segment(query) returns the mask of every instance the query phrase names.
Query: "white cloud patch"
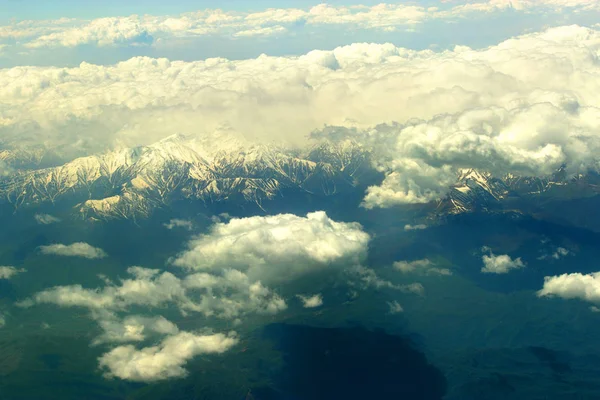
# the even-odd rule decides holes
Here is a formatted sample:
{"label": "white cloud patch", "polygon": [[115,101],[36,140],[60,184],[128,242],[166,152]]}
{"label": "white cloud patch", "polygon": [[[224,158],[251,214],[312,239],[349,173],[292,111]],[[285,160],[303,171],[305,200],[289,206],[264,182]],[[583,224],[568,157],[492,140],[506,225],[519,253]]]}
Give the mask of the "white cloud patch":
{"label": "white cloud patch", "polygon": [[446,268],[439,268],[435,267],[435,264],[428,259],[420,259],[422,260],[406,261],[398,261],[393,263],[393,267],[399,271],[403,273],[413,273],[413,272],[426,274],[429,275],[452,275],[452,271]]}
{"label": "white cloud patch", "polygon": [[193,222],[188,220],[176,219],[172,219],[167,223],[163,224],[167,229],[172,230],[178,228],[184,229],[190,231],[193,229]]}
{"label": "white cloud patch", "polygon": [[[1,158],[0,161],[0,178],[8,176],[12,174],[15,170],[3,160]],[[2,122],[2,117],[0,115],[0,127]]]}
{"label": "white cloud patch", "polygon": [[35,213],[34,218],[38,224],[47,225],[60,222],[61,220],[58,218],[48,214],[36,214]]}
{"label": "white cloud patch", "polygon": [[570,254],[569,250],[565,248],[562,247],[558,247],[556,251],[553,253],[551,257],[555,259],[559,259],[566,256]]}
{"label": "white cloud patch", "polygon": [[555,276],[549,276],[544,278],[544,284],[542,289],[537,293],[539,297],[548,296],[554,296],[566,299],[579,299],[591,302],[600,302],[600,272],[588,274],[575,273],[565,274]]}
{"label": "white cloud patch", "polygon": [[482,260],[484,265],[481,269],[481,273],[496,274],[504,274],[508,273],[512,270],[523,268],[527,265],[519,258],[514,259],[507,255],[494,255],[489,248],[485,247],[481,251],[489,251],[489,255],[483,255]]}
{"label": "white cloud patch", "polygon": [[44,246],[40,246],[40,250],[42,254],[54,255],[70,257],[80,257],[90,259],[100,259],[108,256],[104,250],[92,246],[87,243],[81,242],[77,242],[68,245],[60,244],[55,244]]}
{"label": "white cloud patch", "polygon": [[363,231],[359,224],[337,222],[330,219],[325,212],[313,212],[301,217],[290,214],[281,214],[273,216],[232,219],[226,223],[216,223],[208,234],[200,236],[189,243],[189,250],[181,254],[173,261],[174,265],[191,269],[211,271],[229,267],[244,271],[252,279],[258,279],[266,282],[290,280],[311,272],[335,267],[339,268],[359,262],[366,254],[369,235]]}
{"label": "white cloud patch", "polygon": [[404,226],[404,230],[407,231],[419,230],[423,230],[428,228],[428,226],[424,224],[421,224],[413,225],[408,224]]}
{"label": "white cloud patch", "polygon": [[25,269],[18,269],[12,266],[0,266],[0,279],[10,279],[14,276],[20,273],[25,272]]}
{"label": "white cloud patch", "polygon": [[151,317],[136,315],[130,315],[122,319],[120,319],[113,314],[101,312],[99,317],[99,326],[103,329],[104,333],[93,341],[93,344],[130,342],[135,341],[143,341],[148,333],[152,334],[173,335],[179,333],[178,327],[174,324],[161,316],[155,317]]}
{"label": "white cloud patch", "polygon": [[396,301],[395,300],[391,302],[387,302],[389,309],[389,313],[392,314],[396,314],[404,312],[404,310],[402,306]]}
{"label": "white cloud patch", "polygon": [[302,302],[304,308],[314,308],[319,307],[323,305],[323,298],[321,294],[317,294],[313,295],[297,295],[297,296]]}
{"label": "white cloud patch", "polygon": [[99,366],[105,370],[106,377],[115,377],[126,380],[146,382],[185,377],[188,373],[184,366],[191,358],[204,354],[220,354],[226,352],[238,343],[237,337],[233,334],[226,335],[222,334],[198,335],[190,332],[180,332],[164,339],[159,345],[138,349],[131,345],[118,346],[99,358]]}

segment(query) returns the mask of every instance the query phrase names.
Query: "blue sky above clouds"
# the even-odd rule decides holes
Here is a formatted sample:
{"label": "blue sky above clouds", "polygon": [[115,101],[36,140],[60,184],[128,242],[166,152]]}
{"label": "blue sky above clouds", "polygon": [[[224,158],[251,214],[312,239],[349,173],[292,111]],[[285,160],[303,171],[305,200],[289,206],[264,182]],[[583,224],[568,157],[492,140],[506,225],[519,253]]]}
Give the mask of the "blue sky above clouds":
{"label": "blue sky above clouds", "polygon": [[7,0],[0,10],[0,66],[33,65],[75,66],[84,61],[97,64],[110,64],[137,56],[163,57],[188,61],[220,56],[231,59],[253,58],[263,53],[276,56],[303,54],[316,48],[327,49],[358,42],[387,42],[413,49],[452,49],[456,44],[479,48],[495,44],[510,37],[554,26],[576,24],[589,27],[600,19],[600,4],[594,0],[535,0],[425,1],[380,3],[376,1],[332,1],[324,3],[303,0],[293,1],[248,1],[234,0],[221,2],[183,0],[170,2],[154,1],[121,1],[85,2],[70,0],[53,1],[29,0]]}

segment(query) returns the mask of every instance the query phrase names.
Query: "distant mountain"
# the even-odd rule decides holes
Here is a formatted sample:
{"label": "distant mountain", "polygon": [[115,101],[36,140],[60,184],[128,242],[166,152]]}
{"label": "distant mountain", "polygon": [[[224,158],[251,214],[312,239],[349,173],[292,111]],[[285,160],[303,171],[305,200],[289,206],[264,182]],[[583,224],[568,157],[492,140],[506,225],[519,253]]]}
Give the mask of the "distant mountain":
{"label": "distant mountain", "polygon": [[[14,173],[0,179],[0,193],[3,202],[11,205],[14,210],[46,203],[62,203],[80,199],[73,206],[74,212],[84,218],[100,219],[148,217],[157,207],[167,206],[175,200],[186,199],[209,203],[233,201],[253,203],[261,207],[264,200],[274,199],[284,188],[324,196],[328,196],[353,189],[362,175],[371,169],[369,153],[356,143],[349,141],[337,144],[322,143],[303,153],[275,146],[260,145],[247,147],[234,144],[228,146],[228,150],[206,148],[201,142],[174,135],[152,145],[119,150],[100,155],[79,158],[59,166],[48,168],[16,168]],[[15,153],[11,153],[11,165],[25,165],[15,160]]]}
{"label": "distant mountain", "polygon": [[541,178],[537,177],[523,177],[510,174],[498,177],[486,172],[469,169],[459,171],[457,182],[451,189],[447,197],[437,203],[437,207],[433,215],[437,217],[475,211],[484,212],[498,212],[515,211],[525,213],[533,213],[540,212],[545,204],[575,199],[592,197],[600,193],[600,176],[596,173],[568,177],[565,170],[561,168],[550,176]]}

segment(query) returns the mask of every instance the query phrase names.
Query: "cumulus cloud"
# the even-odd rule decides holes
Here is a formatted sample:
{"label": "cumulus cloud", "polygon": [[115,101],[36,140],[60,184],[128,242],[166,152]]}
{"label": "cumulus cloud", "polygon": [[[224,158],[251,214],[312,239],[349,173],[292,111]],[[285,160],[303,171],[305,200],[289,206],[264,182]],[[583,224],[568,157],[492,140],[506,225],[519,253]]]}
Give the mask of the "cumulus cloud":
{"label": "cumulus cloud", "polygon": [[85,242],[77,242],[69,245],[59,244],[55,244],[44,246],[40,246],[40,250],[42,254],[54,255],[70,257],[81,257],[89,259],[97,259],[104,258],[108,256],[102,249],[94,247]]}
{"label": "cumulus cloud", "polygon": [[313,212],[304,217],[287,214],[263,217],[259,216],[231,220],[225,223],[219,222],[214,225],[208,234],[200,236],[189,243],[189,249],[173,260],[173,265],[198,270],[211,270],[231,267],[244,271],[251,278],[266,282],[291,280],[313,271],[336,267],[340,268],[358,262],[365,257],[369,236],[359,224],[338,222],[331,219],[323,212]]}
{"label": "cumulus cloud", "polygon": [[34,217],[38,224],[47,225],[60,222],[61,220],[58,218],[48,214],[35,214]]}
{"label": "cumulus cloud", "polygon": [[541,297],[546,296],[550,297],[554,296],[566,299],[579,299],[591,302],[600,302],[600,272],[595,273],[587,274],[576,273],[564,274],[556,276],[549,276],[545,277],[543,287],[537,294]]}
{"label": "cumulus cloud", "polygon": [[402,306],[396,301],[395,300],[391,302],[387,302],[389,309],[389,313],[392,314],[396,314],[404,312],[404,310]]}
{"label": "cumulus cloud", "polygon": [[314,308],[319,307],[323,305],[323,298],[321,294],[316,294],[314,295],[297,295],[298,298],[302,301],[304,309],[305,308]]}
{"label": "cumulus cloud", "polygon": [[110,313],[100,312],[99,318],[99,325],[105,332],[94,340],[93,344],[128,342],[144,340],[149,332],[164,335],[174,335],[180,332],[178,327],[174,324],[161,316],[155,317],[149,317],[137,315],[131,315],[121,319]]}
{"label": "cumulus cloud", "polygon": [[481,273],[501,274],[505,274],[511,271],[511,270],[523,268],[525,267],[525,263],[519,258],[513,259],[508,255],[494,255],[489,248],[485,247],[481,250],[485,251],[489,251],[489,255],[483,255],[482,260],[484,265],[481,269]]}
{"label": "cumulus cloud", "polygon": [[167,229],[172,230],[176,228],[181,228],[190,231],[193,229],[193,224],[191,221],[179,219],[172,219],[167,223],[163,224]]}
{"label": "cumulus cloud", "polygon": [[236,345],[239,341],[234,333],[228,335],[220,334],[201,335],[188,332],[180,332],[164,339],[159,345],[138,349],[131,345],[118,346],[99,358],[99,365],[104,370],[107,377],[115,377],[126,380],[144,382],[149,382],[174,378],[181,378],[187,376],[188,372],[184,367],[189,360],[196,356],[204,354],[222,354]]}
{"label": "cumulus cloud", "polygon": [[12,266],[0,266],[0,279],[9,279],[19,273],[25,272],[25,269],[18,269]]}
{"label": "cumulus cloud", "polygon": [[422,260],[406,261],[400,261],[394,262],[393,267],[403,273],[408,273],[417,272],[426,274],[431,275],[452,275],[452,273],[449,269],[445,268],[439,268],[435,267],[433,262],[428,259],[420,259]]}

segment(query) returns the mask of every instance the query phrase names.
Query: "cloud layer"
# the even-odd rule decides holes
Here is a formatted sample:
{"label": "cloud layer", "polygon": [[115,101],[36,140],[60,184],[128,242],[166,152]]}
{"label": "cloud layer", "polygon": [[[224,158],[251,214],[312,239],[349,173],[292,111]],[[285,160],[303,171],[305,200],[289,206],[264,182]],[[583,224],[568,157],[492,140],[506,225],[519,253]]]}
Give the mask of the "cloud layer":
{"label": "cloud layer", "polygon": [[0,70],[0,134],[6,145],[43,144],[69,154],[83,154],[123,146],[147,144],[177,132],[204,137],[207,154],[234,143],[283,142],[289,145],[307,146],[306,135],[318,129],[312,138],[350,138],[375,153],[376,167],[387,175],[382,185],[369,188],[363,205],[368,208],[434,201],[444,196],[461,168],[474,168],[498,174],[545,176],[565,164],[569,174],[583,173],[598,166],[600,103],[596,94],[600,88],[600,75],[595,61],[600,50],[600,32],[577,26],[566,26],[515,38],[481,50],[458,46],[452,51],[415,51],[386,44],[355,44],[330,51],[314,51],[299,57],[266,57],[241,61],[220,59],[186,62],[139,57],[109,67],[83,63],[77,68],[18,67]]}
{"label": "cloud layer", "polygon": [[282,36],[309,32],[320,27],[342,27],[347,29],[377,30],[386,32],[411,29],[427,21],[440,21],[455,22],[467,18],[480,18],[506,11],[531,14],[536,13],[541,14],[570,12],[575,13],[600,11],[600,6],[593,0],[485,0],[476,2],[443,2],[436,6],[384,3],[373,6],[359,5],[345,6],[322,3],[306,9],[292,8],[272,8],[255,12],[239,12],[210,9],[168,16],[136,15],[100,18],[89,20],[64,18],[57,20],[22,21],[0,27],[0,43],[4,41],[4,47],[18,44],[27,49],[52,48],[71,48],[84,45],[103,47],[130,46],[159,46],[169,42],[176,42],[201,37],[219,36],[233,38]]}

